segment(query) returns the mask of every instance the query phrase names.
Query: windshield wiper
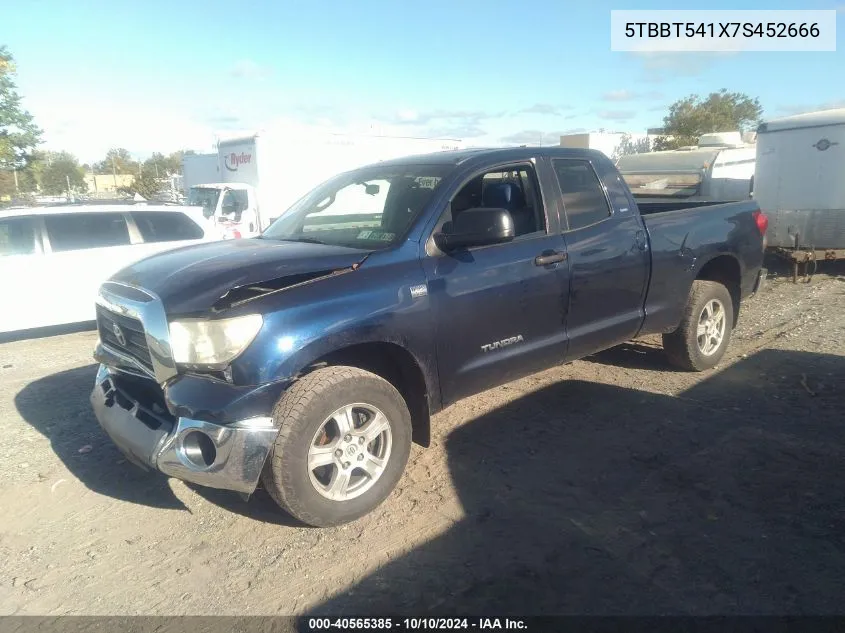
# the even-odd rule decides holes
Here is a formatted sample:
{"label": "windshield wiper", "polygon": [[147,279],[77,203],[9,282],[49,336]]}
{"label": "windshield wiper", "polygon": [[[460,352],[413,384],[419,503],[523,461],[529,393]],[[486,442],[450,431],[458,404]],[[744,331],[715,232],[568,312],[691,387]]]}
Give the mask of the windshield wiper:
{"label": "windshield wiper", "polygon": [[270,239],[278,241],[293,242],[326,245],[326,243],[317,239],[308,237],[294,238],[278,238],[268,237],[263,235],[259,237],[266,239]]}

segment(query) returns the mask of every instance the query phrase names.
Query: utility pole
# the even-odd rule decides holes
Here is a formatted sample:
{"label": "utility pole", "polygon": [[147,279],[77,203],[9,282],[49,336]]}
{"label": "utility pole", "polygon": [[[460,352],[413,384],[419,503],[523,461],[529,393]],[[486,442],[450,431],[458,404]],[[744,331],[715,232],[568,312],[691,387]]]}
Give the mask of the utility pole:
{"label": "utility pole", "polygon": [[19,195],[19,186],[18,179],[17,168],[14,168],[13,170],[15,187],[16,195]]}
{"label": "utility pole", "polygon": [[114,187],[116,193],[118,186],[117,188],[116,168],[114,156],[112,156],[111,163],[112,161]]}
{"label": "utility pole", "polygon": [[66,174],[66,178],[67,188],[68,199],[71,199],[71,189],[70,185],[69,176],[70,175]]}

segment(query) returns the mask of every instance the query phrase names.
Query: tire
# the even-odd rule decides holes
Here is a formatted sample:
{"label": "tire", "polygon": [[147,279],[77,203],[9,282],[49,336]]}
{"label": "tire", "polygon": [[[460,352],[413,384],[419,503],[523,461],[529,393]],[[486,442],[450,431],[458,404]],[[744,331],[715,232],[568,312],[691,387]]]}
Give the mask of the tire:
{"label": "tire", "polygon": [[[729,291],[723,284],[712,281],[697,280],[693,282],[680,325],[673,333],[663,335],[663,346],[670,363],[682,369],[699,372],[711,369],[720,362],[730,342],[734,321],[734,309],[733,300]],[[714,303],[723,307],[723,328],[719,328],[715,322],[710,331],[715,335],[721,330],[722,334],[718,346],[714,344],[715,338],[706,334],[699,338],[699,325],[701,320],[707,316],[705,311],[713,309]]]}
{"label": "tire", "polygon": [[[375,509],[387,498],[401,478],[409,457],[412,433],[411,417],[404,399],[391,384],[375,374],[354,367],[332,366],[316,370],[294,383],[275,406],[273,414],[280,431],[268,457],[262,476],[263,485],[279,506],[304,523],[318,527],[336,526],[360,518]],[[389,433],[382,431],[377,440],[368,441],[364,434],[369,423],[375,420],[382,426],[385,417]],[[321,452],[326,465],[309,468],[309,455],[312,450]],[[347,493],[340,496],[340,488],[331,488],[335,476],[342,485],[341,473],[349,474]],[[354,421],[350,431],[343,433],[340,424],[345,419]],[[380,471],[377,476],[368,475],[363,466]],[[383,459],[383,465],[379,470],[376,451]],[[353,404],[349,418],[339,411],[349,411]],[[339,449],[343,457],[336,457]],[[330,498],[334,494],[344,498]]]}

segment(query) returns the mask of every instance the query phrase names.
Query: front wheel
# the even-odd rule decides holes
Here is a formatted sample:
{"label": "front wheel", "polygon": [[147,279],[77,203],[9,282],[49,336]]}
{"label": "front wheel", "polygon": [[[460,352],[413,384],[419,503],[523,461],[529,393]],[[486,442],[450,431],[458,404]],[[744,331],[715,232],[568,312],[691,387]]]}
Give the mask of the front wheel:
{"label": "front wheel", "polygon": [[724,355],[730,342],[734,321],[734,308],[732,298],[727,288],[723,284],[713,281],[697,280],[693,283],[685,310],[679,327],[672,333],[663,335],[663,346],[669,360],[674,365],[690,371],[703,371],[715,367]]}
{"label": "front wheel", "polygon": [[276,405],[274,412],[280,431],[266,463],[262,479],[267,491],[283,509],[306,524],[323,527],[346,523],[367,514],[383,502],[399,481],[409,458],[412,431],[410,414],[403,398],[392,385],[375,374],[354,367],[334,366],[316,370],[294,383]]}

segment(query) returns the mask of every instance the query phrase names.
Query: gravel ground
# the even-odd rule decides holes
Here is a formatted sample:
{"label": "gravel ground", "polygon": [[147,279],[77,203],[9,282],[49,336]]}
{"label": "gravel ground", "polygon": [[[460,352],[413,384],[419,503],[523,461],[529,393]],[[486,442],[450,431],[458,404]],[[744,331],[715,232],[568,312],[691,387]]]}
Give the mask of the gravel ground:
{"label": "gravel ground", "polygon": [[842,613],[845,578],[845,494],[841,476],[845,453],[845,298],[844,269],[828,267],[809,284],[794,284],[776,274],[761,294],[744,305],[729,353],[718,369],[700,375],[669,370],[654,339],[645,339],[494,389],[450,407],[435,418],[431,449],[414,448],[406,474],[394,494],[374,513],[350,525],[322,530],[298,526],[260,490],[250,501],[143,472],[126,463],[96,425],[87,402],[95,371],[90,359],[96,335],[91,331],[0,345],[0,509],[0,615],[121,615],[346,613],[452,611],[475,613],[720,613]]}

